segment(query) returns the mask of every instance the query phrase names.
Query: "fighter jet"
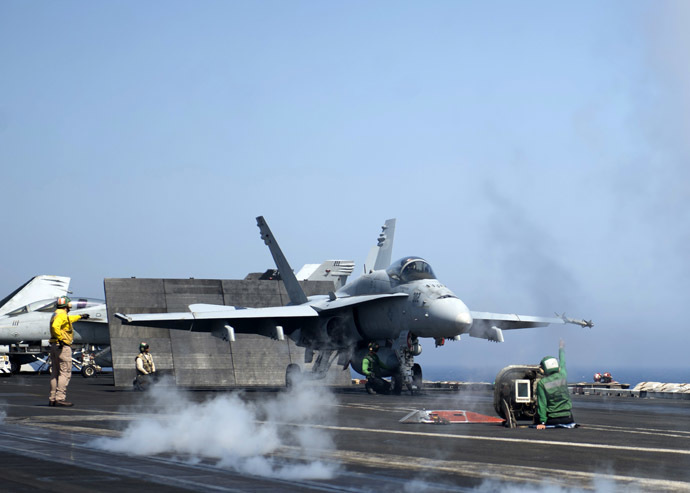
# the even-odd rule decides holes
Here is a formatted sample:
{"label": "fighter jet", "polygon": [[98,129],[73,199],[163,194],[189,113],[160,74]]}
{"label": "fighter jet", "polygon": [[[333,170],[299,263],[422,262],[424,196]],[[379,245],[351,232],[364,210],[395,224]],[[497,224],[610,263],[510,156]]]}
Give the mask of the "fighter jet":
{"label": "fighter jet", "polygon": [[[422,369],[413,359],[422,352],[419,338],[433,338],[438,345],[448,338],[459,340],[462,333],[503,343],[503,330],[527,328],[569,323],[585,326],[585,322],[565,318],[541,317],[472,311],[449,289],[439,281],[428,262],[417,256],[407,256],[390,263],[395,226],[395,218],[386,222],[361,277],[326,295],[306,297],[264,218],[259,216],[257,222],[262,238],[270,250],[290,299],[290,305],[262,308],[249,308],[203,304],[190,305],[190,312],[151,314],[115,314],[124,324],[211,333],[215,336],[233,342],[237,333],[258,334],[283,340],[286,335],[305,350],[305,363],[314,363],[310,374],[314,378],[322,378],[335,361],[345,369],[349,366],[362,375],[362,361],[368,351],[368,344],[375,341],[380,344],[379,357],[387,368],[385,376],[392,376],[393,392],[398,394],[405,385],[410,390],[421,387]],[[289,385],[301,372],[299,365],[291,364],[286,368],[286,381]]]}
{"label": "fighter jet", "polygon": [[[0,353],[9,353],[11,365],[15,372],[22,364],[34,362],[37,356],[46,351],[50,337],[50,320],[56,308],[57,297],[68,295],[70,277],[42,275],[33,278],[13,292],[0,302]],[[73,306],[72,314],[90,314],[90,319],[74,324],[74,344],[110,345],[106,306],[104,300],[79,297],[72,297]]]}

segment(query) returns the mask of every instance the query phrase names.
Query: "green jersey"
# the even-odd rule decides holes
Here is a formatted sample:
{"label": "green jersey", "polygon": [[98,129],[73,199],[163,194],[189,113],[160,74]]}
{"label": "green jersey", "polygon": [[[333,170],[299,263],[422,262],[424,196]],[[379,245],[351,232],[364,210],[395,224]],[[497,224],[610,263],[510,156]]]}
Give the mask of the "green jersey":
{"label": "green jersey", "polygon": [[386,368],[376,353],[368,353],[364,358],[362,362],[362,371],[365,376],[376,376],[379,372],[380,368]]}
{"label": "green jersey", "polygon": [[565,352],[563,348],[559,348],[559,359],[558,368],[546,369],[546,376],[537,382],[537,411],[539,419],[539,423],[546,423],[547,419],[563,417],[570,415],[572,407],[567,384],[567,376],[565,360]]}

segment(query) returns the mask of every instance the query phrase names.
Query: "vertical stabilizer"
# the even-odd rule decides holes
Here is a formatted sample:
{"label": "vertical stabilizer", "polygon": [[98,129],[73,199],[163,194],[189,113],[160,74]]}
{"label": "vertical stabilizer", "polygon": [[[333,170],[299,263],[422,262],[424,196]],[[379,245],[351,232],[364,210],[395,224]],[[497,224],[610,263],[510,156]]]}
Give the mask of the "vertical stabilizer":
{"label": "vertical stabilizer", "polygon": [[379,235],[376,246],[372,247],[365,263],[365,273],[375,270],[380,270],[388,268],[391,263],[391,257],[395,230],[396,218],[388,219],[382,227],[382,231]]}
{"label": "vertical stabilizer", "polygon": [[0,317],[30,303],[34,302],[67,295],[70,281],[69,277],[54,276],[48,275],[41,275],[33,278],[0,301]]}
{"label": "vertical stabilizer", "polygon": [[295,275],[283,254],[269,227],[262,216],[256,218],[258,226],[260,230],[261,236],[267,246],[268,246],[286,289],[291,302],[294,305],[306,303],[308,301],[306,296],[295,276]]}

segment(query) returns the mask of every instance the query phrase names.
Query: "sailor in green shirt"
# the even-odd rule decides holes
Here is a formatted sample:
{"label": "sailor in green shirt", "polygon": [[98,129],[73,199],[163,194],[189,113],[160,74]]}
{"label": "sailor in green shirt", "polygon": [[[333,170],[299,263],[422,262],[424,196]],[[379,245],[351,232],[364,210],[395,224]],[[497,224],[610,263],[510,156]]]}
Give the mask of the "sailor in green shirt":
{"label": "sailor in green shirt", "polygon": [[561,339],[559,346],[559,358],[548,356],[542,359],[540,366],[545,376],[537,382],[537,410],[538,420],[537,429],[545,429],[546,425],[570,424],[574,422],[572,414],[572,405],[567,384],[567,376],[565,358],[564,343]]}
{"label": "sailor in green shirt", "polygon": [[363,358],[362,365],[362,372],[367,378],[366,388],[369,393],[375,393],[390,394],[390,383],[380,377],[381,369],[387,369],[386,365],[381,361],[377,353],[379,349],[379,344],[376,342],[371,342],[368,347],[369,351],[367,355]]}

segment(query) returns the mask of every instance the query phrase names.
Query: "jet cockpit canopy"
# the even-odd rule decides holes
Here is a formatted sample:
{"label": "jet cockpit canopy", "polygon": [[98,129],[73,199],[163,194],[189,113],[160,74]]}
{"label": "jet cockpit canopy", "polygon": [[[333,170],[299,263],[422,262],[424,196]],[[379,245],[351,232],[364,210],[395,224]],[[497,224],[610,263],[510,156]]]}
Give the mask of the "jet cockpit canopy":
{"label": "jet cockpit canopy", "polygon": [[404,283],[425,279],[437,279],[430,265],[423,258],[411,256],[412,257],[404,257],[394,262],[386,271],[389,277],[399,282]]}

